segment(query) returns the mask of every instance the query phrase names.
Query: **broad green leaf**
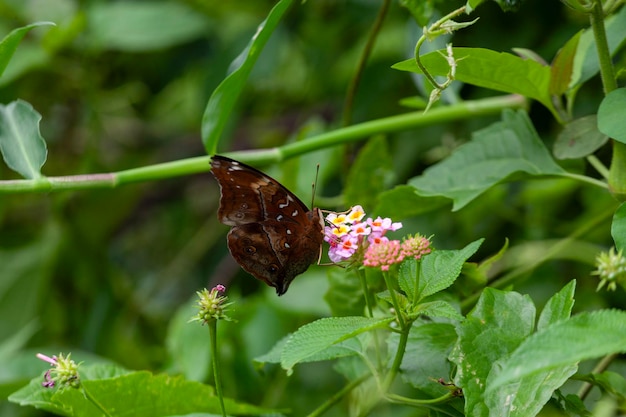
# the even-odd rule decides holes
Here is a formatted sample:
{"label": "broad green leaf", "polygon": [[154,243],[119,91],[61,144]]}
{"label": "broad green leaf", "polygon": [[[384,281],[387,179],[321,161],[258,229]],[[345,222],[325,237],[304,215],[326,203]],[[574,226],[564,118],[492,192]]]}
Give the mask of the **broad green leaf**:
{"label": "broad green leaf", "polygon": [[374,212],[383,217],[389,217],[395,219],[403,219],[417,216],[423,213],[429,212],[449,205],[449,199],[442,197],[427,197],[421,196],[416,192],[415,188],[409,185],[399,185],[390,190],[382,192],[379,196],[378,200],[378,204]]}
{"label": "broad green leaf", "polygon": [[446,318],[457,321],[461,321],[463,317],[459,311],[461,309],[456,309],[453,305],[448,302],[441,300],[436,300],[436,301],[420,303],[414,311],[413,314],[414,317],[424,316],[431,317],[437,317]]}
{"label": "broad green leaf", "polygon": [[543,329],[526,340],[502,363],[499,375],[490,382],[488,390],[498,390],[503,386],[525,377],[529,377],[542,373],[549,373],[580,361],[599,357],[610,354],[626,352],[626,312],[615,310],[603,310],[591,312],[585,312],[565,321],[560,321]]}
{"label": "broad green leaf", "polygon": [[181,2],[98,2],[86,10],[89,30],[87,41],[90,46],[99,49],[110,49],[129,52],[142,52],[163,49],[199,38],[205,34],[209,26],[209,22],[204,15],[195,11]]}
{"label": "broad green leaf", "polygon": [[393,175],[392,162],[389,152],[386,140],[381,136],[377,136],[367,142],[367,143],[360,151],[356,159],[350,168],[346,181],[346,185],[344,189],[344,201],[347,206],[359,205],[363,206],[366,212],[371,211],[375,206],[379,194],[382,190],[386,189],[390,179]]}
{"label": "broad green leaf", "polygon": [[509,247],[509,241],[505,237],[505,242],[501,249],[498,252],[482,261],[480,264],[468,262],[463,264],[462,273],[464,278],[463,283],[463,292],[467,291],[472,292],[479,288],[485,287],[488,280],[489,273],[494,263],[502,259]]}
{"label": "broad green leaf", "polygon": [[32,29],[39,26],[49,25],[54,26],[54,22],[37,22],[14,30],[11,32],[0,41],[0,76],[2,75],[23,37]]}
{"label": "broad green leaf", "polygon": [[541,330],[551,325],[570,318],[572,309],[574,304],[574,296],[576,285],[576,281],[572,280],[561,290],[549,299],[541,313],[537,325],[537,330]]}
{"label": "broad green leaf", "polygon": [[283,349],[281,359],[281,366],[290,374],[294,365],[318,354],[336,344],[368,331],[387,326],[394,318],[387,318],[383,319],[360,317],[331,317],[317,320],[301,327],[288,339]]}
{"label": "broad green leaf", "polygon": [[626,252],[626,203],[622,203],[616,211],[613,217],[611,228],[611,234],[614,241],[616,249]]}
{"label": "broad green leaf", "polygon": [[[550,73],[550,67],[542,65],[532,60],[526,60],[508,53],[503,53],[481,48],[453,48],[454,57],[457,61],[455,79],[462,82],[504,92],[518,94],[534,99],[540,102],[555,114],[555,110],[549,93]],[[450,68],[446,60],[446,50],[439,50],[421,56],[422,63],[432,75],[444,76],[449,72]],[[400,70],[421,73],[414,59],[409,59],[396,64],[392,68]]]}
{"label": "broad green leaf", "polygon": [[[457,373],[454,379],[456,385],[462,388],[466,402],[465,410],[467,415],[473,417],[490,416],[490,411],[485,402],[486,398],[484,394],[487,379],[494,363],[506,357],[518,347],[531,333],[534,327],[535,317],[535,308],[529,297],[513,292],[508,292],[487,288],[482,294],[473,310],[468,314],[466,319],[457,328],[459,339],[450,355],[450,360],[457,365]],[[492,409],[493,415],[508,415]]]}
{"label": "broad green leaf", "polygon": [[293,0],[280,0],[273,8],[264,22],[260,24],[256,32],[246,47],[233,63],[236,67],[217,87],[212,94],[206,106],[202,121],[202,140],[209,156],[215,154],[220,136],[253,67],[267,42]]}
{"label": "broad green leaf", "polygon": [[549,88],[550,95],[559,96],[565,93],[569,88],[572,76],[573,69],[573,65],[578,44],[582,31],[580,31],[570,39],[557,53],[551,65],[551,74]]}
{"label": "broad green leaf", "polygon": [[472,141],[461,146],[448,158],[424,171],[423,175],[410,179],[409,184],[415,187],[418,194],[425,196],[444,196],[453,200],[453,210],[459,210],[494,185],[506,179],[513,174],[522,173],[535,176],[565,174],[564,170],[554,162],[538,135],[525,112],[504,111],[503,120],[473,134]]}
{"label": "broad green leaf", "polygon": [[[434,397],[441,396],[448,392],[447,388],[438,383],[439,378],[449,383],[451,365],[447,358],[457,339],[457,335],[453,325],[444,323],[425,323],[415,322],[410,330],[406,349],[400,369],[402,379],[414,387]],[[397,349],[400,336],[397,334],[392,334],[389,338],[388,343],[389,351],[394,353]]]}
{"label": "broad green leaf", "polygon": [[47,149],[46,144],[39,131],[39,123],[42,117],[28,102],[18,100],[6,105],[0,105],[0,150],[7,165],[27,179],[37,179],[42,177],[40,170],[45,162],[47,155]]}
{"label": "broad green leaf", "polygon": [[[129,410],[133,410],[132,416],[140,417],[178,415],[193,413],[208,413],[221,414],[219,401],[212,387],[195,382],[187,381],[180,377],[172,377],[164,374],[154,375],[146,371],[128,372],[110,365],[84,365],[79,368],[82,386],[108,413],[111,417],[128,415]],[[94,417],[104,415],[93,403],[88,400],[80,389],[48,389],[41,386],[42,377],[37,377],[31,381],[29,385],[11,395],[8,400],[24,405],[30,405],[40,409],[72,417]],[[228,414],[247,415],[256,415],[276,411],[237,402],[228,398],[224,398]]]}
{"label": "broad green leaf", "polygon": [[626,119],[624,116],[624,110],[626,107],[626,88],[621,88],[613,91],[606,96],[602,101],[598,110],[598,114],[597,118],[599,131],[608,136],[618,141],[626,144]]}
{"label": "broad green leaf", "polygon": [[459,275],[465,261],[477,251],[484,239],[479,239],[469,244],[464,248],[460,250],[438,250],[424,257],[421,261],[419,279],[417,285],[418,301],[445,289],[452,285]]}
{"label": "broad green leaf", "polygon": [[[598,55],[595,42],[593,29],[589,28],[584,31],[580,37],[576,54],[574,61],[573,72],[571,77],[570,88],[581,85],[599,72],[599,66]],[[615,54],[621,47],[625,40],[624,28],[626,27],[626,8],[622,7],[618,12],[606,18],[603,23],[604,23],[609,51],[611,55]]]}
{"label": "broad green leaf", "polygon": [[558,135],[553,148],[555,157],[559,159],[574,159],[586,157],[600,148],[608,141],[608,137],[598,130],[597,115],[588,115],[571,121],[565,125],[563,129]]}

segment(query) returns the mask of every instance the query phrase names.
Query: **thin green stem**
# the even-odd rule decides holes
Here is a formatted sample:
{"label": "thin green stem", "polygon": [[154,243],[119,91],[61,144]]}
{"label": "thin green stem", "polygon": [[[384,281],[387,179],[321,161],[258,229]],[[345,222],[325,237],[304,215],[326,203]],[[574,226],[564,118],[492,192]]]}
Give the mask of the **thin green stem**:
{"label": "thin green stem", "polygon": [[347,385],[339,391],[333,395],[326,401],[316,409],[306,417],[316,417],[320,416],[328,410],[342,399],[355,388],[368,379],[371,375],[366,374],[352,381]]}
{"label": "thin green stem", "polygon": [[383,393],[386,393],[389,388],[395,379],[396,376],[399,371],[406,349],[410,329],[410,325],[406,327],[403,327],[401,332],[399,341],[397,349],[395,353],[394,360],[391,367],[388,372],[383,383]]}
{"label": "thin green stem", "polygon": [[[412,112],[366,122],[338,129],[300,141],[269,149],[228,153],[230,157],[259,165],[272,162],[278,162],[317,150],[363,140],[377,134],[402,131],[451,121],[498,114],[505,108],[527,108],[526,98],[515,95],[503,96],[473,101],[462,102],[454,105],[431,109],[428,113]],[[55,177],[46,177],[34,180],[16,180],[0,181],[0,193],[49,192],[90,189],[115,188],[119,186],[139,182],[152,181],[209,171],[210,156],[201,156],[112,173],[95,174]]]}
{"label": "thin green stem", "polygon": [[597,50],[599,62],[601,78],[605,95],[618,88],[617,87],[613,65],[611,61],[611,56],[608,44],[604,22],[604,16],[602,2],[601,0],[595,0],[592,6],[589,16],[592,29]]}
{"label": "thin green stem", "polygon": [[391,1],[389,0],[384,0],[380,8],[373,26],[368,36],[366,43],[359,60],[355,73],[350,82],[346,96],[343,112],[343,125],[346,126],[352,124],[352,119],[353,105],[356,92],[361,80],[362,74],[368,60],[389,8]]}
{"label": "thin green stem", "polygon": [[[594,368],[591,373],[594,374],[598,374],[605,371],[612,362],[617,358],[618,354],[611,354],[604,357]],[[584,400],[594,386],[590,383],[586,382],[581,387],[577,394],[580,399]]]}
{"label": "thin green stem", "polygon": [[83,385],[82,389],[83,395],[97,408],[106,416],[108,417],[112,417],[112,415],[108,411],[92,394],[86,389],[85,389]]}
{"label": "thin green stem", "polygon": [[221,383],[219,363],[218,357],[217,340],[217,320],[214,319],[207,322],[209,330],[210,336],[210,351],[214,377],[214,382],[217,396],[218,396],[223,417],[227,416],[224,403],[222,386]]}
{"label": "thin green stem", "polygon": [[404,330],[406,326],[406,321],[402,310],[399,304],[395,290],[391,282],[388,271],[382,271],[383,276],[394,307],[396,316],[401,329]]}
{"label": "thin green stem", "polygon": [[[366,305],[367,310],[369,317],[373,317],[373,309],[371,297],[367,283],[366,277],[364,271],[358,268],[356,272],[359,278],[361,285]],[[374,345],[376,357],[376,361],[377,369],[381,369],[383,364],[381,352],[380,343],[378,336],[378,331],[373,332]]]}
{"label": "thin green stem", "polygon": [[607,167],[594,155],[590,155],[586,157],[586,158],[590,165],[592,165],[600,174],[603,178],[608,179],[609,175],[609,171]]}
{"label": "thin green stem", "polygon": [[387,400],[394,403],[418,407],[422,407],[426,405],[438,404],[445,402],[454,397],[453,393],[449,392],[440,397],[432,399],[415,399],[401,396],[394,394],[387,394],[386,397]]}

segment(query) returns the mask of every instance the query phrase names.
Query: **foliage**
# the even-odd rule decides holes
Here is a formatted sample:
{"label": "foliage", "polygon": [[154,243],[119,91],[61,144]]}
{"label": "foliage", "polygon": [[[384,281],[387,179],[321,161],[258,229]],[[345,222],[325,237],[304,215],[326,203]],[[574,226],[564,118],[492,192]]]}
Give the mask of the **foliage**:
{"label": "foliage", "polygon": [[[622,1],[468,1],[297,2],[290,0],[223,3],[176,0],[132,2],[35,0],[0,4],[0,123],[0,266],[1,415],[130,416],[211,415],[414,415],[447,416],[621,415],[626,412],[625,322],[626,170],[625,8]],[[314,265],[280,298],[247,275],[230,259],[216,215],[220,192],[208,172],[211,154],[222,153],[265,170],[307,201],[316,164],[320,164],[314,205],[339,212],[361,204],[370,215],[402,220],[404,236],[430,236],[431,252],[378,267],[363,266],[362,253],[344,267]],[[198,315],[191,296],[204,293],[204,313]],[[393,228],[390,239],[402,236]]]}

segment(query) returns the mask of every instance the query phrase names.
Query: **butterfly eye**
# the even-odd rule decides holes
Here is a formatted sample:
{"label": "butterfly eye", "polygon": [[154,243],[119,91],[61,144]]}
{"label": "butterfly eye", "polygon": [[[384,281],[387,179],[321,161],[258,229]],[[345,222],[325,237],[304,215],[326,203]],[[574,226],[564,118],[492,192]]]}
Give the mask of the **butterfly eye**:
{"label": "butterfly eye", "polygon": [[256,248],[253,246],[249,246],[245,247],[245,252],[248,254],[254,254],[256,252]]}

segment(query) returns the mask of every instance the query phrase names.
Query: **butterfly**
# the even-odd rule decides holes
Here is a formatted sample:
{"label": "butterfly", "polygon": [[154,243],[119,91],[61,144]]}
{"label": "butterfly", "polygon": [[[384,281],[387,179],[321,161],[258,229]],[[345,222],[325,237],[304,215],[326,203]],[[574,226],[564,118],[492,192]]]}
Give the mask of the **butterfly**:
{"label": "butterfly", "polygon": [[294,278],[320,259],[323,239],[324,220],[319,208],[309,210],[303,202],[279,182],[258,170],[245,164],[223,156],[216,155],[211,158],[211,171],[219,183],[221,192],[218,218],[221,223],[232,226],[227,237],[228,248],[233,257],[245,271],[274,288],[279,296],[285,294]]}

